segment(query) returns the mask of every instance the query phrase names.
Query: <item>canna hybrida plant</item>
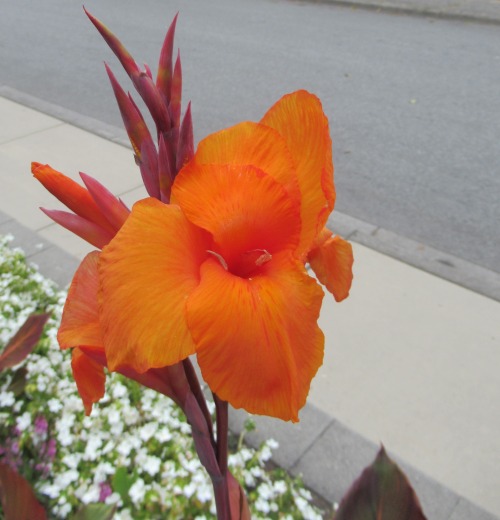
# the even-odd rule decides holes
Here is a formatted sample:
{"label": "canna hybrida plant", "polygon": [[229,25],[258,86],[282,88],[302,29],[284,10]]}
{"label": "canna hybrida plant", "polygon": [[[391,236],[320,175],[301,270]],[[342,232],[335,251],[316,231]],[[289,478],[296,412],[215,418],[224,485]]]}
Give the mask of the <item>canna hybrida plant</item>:
{"label": "canna hybrida plant", "polygon": [[[50,217],[98,248],[81,262],[70,287],[58,337],[61,348],[72,348],[72,369],[87,415],[104,394],[105,370],[117,371],[172,398],[182,407],[191,424],[198,453],[213,481],[219,518],[248,518],[248,509],[241,489],[227,470],[227,403],[254,413],[295,421],[306,400],[311,382],[323,360],[324,338],[317,322],[324,292],[318,281],[339,301],[348,296],[352,278],[352,250],[350,244],[324,228],[335,202],[331,145],[328,122],[317,97],[303,90],[288,94],[275,103],[258,123],[244,122],[206,137],[194,152],[190,105],[181,121],[181,61],[172,57],[176,18],[170,26],[161,52],[156,82],[148,66],[142,71],[117,38],[96,18],[86,13],[121,62],[148,109],[156,125],[155,141],[132,97],[123,90],[106,64],[107,70],[149,197],[136,203],[131,210],[94,179],[82,173],[83,187],[46,165],[32,163],[33,175],[74,213],[44,210]],[[215,438],[205,400],[189,358],[195,353],[204,378],[213,393],[217,412],[217,434]],[[311,266],[318,280],[309,275],[305,265]]]}

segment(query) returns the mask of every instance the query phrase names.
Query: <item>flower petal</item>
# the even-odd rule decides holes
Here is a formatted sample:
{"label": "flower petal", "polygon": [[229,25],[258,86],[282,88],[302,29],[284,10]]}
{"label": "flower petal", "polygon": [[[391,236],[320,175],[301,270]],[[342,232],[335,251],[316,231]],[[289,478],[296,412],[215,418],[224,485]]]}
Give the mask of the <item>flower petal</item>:
{"label": "flower petal", "polygon": [[300,204],[300,192],[297,178],[294,167],[294,161],[285,140],[276,130],[258,123],[244,122],[234,126],[209,135],[199,143],[192,165],[199,164],[209,164],[252,165],[266,173],[285,186],[290,196]]}
{"label": "flower petal", "polygon": [[185,309],[185,300],[199,282],[199,267],[208,255],[209,243],[206,233],[191,225],[177,206],[163,204],[155,199],[149,198],[135,204],[129,218],[113,240],[104,248],[100,258],[99,269],[101,286],[100,299],[100,321],[109,369],[115,371],[126,365],[140,373],[149,369],[171,365],[194,353],[195,347],[186,324]]}
{"label": "flower petal", "polygon": [[322,233],[322,242],[312,249],[309,253],[308,260],[318,279],[334,296],[336,301],[339,302],[348,297],[353,277],[352,269],[353,263],[353,256],[352,247],[350,243],[338,236],[331,236],[334,234],[325,228]]}
{"label": "flower petal", "polygon": [[172,193],[188,219],[196,225],[210,232],[213,236],[219,254],[223,257],[230,270],[235,269],[242,255],[257,250],[273,254],[284,249],[294,249],[298,243],[300,230],[300,219],[299,208],[288,195],[284,187],[271,177],[253,166],[215,165],[196,165],[182,170],[176,179]]}
{"label": "flower petal", "polygon": [[92,405],[100,400],[104,396],[105,390],[105,375],[103,365],[102,365],[87,355],[79,348],[75,348],[72,352],[72,369],[77,388],[84,405],[86,415],[90,414],[92,409]]}
{"label": "flower petal", "polygon": [[289,254],[275,255],[271,261],[263,265],[259,274],[251,279],[240,278],[226,271],[216,259],[210,258],[202,265],[200,285],[187,300],[187,311],[189,327],[197,346],[198,361],[204,378],[214,393],[237,408],[244,408],[251,413],[268,415],[287,420],[298,421],[298,411],[305,403],[311,381],[322,362],[324,337],[317,323],[323,292],[317,284]]}
{"label": "flower petal", "polygon": [[102,346],[102,340],[99,325],[99,321],[97,299],[99,282],[97,264],[98,266],[99,253],[95,251],[88,254],[80,264],[73,278],[64,307],[61,323],[58,333],[58,341],[62,349],[83,345],[92,346]]}
{"label": "flower petal", "polygon": [[335,198],[333,179],[332,144],[329,132],[328,121],[323,111],[321,103],[317,97],[303,90],[282,97],[264,116],[261,123],[277,130],[284,138],[293,157],[297,173],[302,200],[301,210],[302,222],[302,230],[300,252],[307,253],[311,246],[315,237],[325,224],[329,214],[333,209]]}

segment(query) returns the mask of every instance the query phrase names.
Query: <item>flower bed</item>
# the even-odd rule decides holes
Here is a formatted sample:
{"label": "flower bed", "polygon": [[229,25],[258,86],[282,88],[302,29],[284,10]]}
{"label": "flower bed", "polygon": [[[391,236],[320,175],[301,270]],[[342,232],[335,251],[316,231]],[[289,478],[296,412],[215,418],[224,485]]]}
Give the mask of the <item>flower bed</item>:
{"label": "flower bed", "polygon": [[[23,251],[8,248],[9,237],[0,238],[0,351],[30,314],[47,310],[52,313],[43,336],[34,352],[21,364],[0,374],[0,461],[7,462],[27,478],[46,507],[51,518],[70,518],[84,504],[98,503],[117,504],[114,519],[194,519],[215,518],[211,481],[195,455],[189,426],[182,413],[170,399],[117,374],[107,378],[106,395],[87,418],[71,372],[71,355],[59,349],[56,336],[66,294],[27,263]],[[281,469],[266,470],[266,465],[278,443],[268,440],[257,451],[246,447],[241,439],[234,440],[235,448],[229,458],[230,469],[237,479],[243,484],[251,505],[253,518],[288,519],[322,519],[321,513],[312,503],[312,496],[299,479],[294,479]]]}

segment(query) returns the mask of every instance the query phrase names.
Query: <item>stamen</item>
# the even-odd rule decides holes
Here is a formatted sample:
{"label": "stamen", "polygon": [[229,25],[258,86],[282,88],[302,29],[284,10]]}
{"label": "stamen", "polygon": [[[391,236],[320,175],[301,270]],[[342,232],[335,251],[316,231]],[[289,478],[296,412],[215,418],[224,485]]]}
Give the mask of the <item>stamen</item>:
{"label": "stamen", "polygon": [[227,263],[223,257],[219,254],[213,251],[209,250],[207,250],[208,253],[216,257],[219,261],[223,268],[227,271],[228,271],[228,267]]}
{"label": "stamen", "polygon": [[255,260],[255,265],[260,267],[261,266],[265,263],[269,262],[272,258],[272,256],[267,250],[263,249],[253,249],[255,250],[251,250],[244,253],[246,255],[250,255],[255,256],[255,253],[261,253]]}

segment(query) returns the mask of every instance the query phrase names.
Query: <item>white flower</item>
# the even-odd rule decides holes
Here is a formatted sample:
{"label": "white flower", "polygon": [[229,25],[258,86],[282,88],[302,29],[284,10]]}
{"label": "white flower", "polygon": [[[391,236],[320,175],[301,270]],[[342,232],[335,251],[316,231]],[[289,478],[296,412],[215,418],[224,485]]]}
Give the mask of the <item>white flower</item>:
{"label": "white flower", "polygon": [[317,514],[311,506],[306,500],[301,497],[295,497],[294,500],[296,505],[303,516],[305,520],[322,520],[321,515]]}
{"label": "white flower", "polygon": [[106,504],[119,504],[122,502],[119,494],[115,492],[114,492],[106,498],[105,501]]}
{"label": "white flower", "polygon": [[275,493],[280,495],[285,493],[287,490],[286,482],[282,480],[280,480],[273,483],[273,488]]}
{"label": "white flower", "polygon": [[108,414],[108,422],[110,425],[114,425],[121,422],[121,417],[119,412],[115,409],[111,409]]}
{"label": "white flower", "polygon": [[31,422],[31,416],[28,411],[23,413],[23,414],[16,419],[16,423],[19,430],[24,431],[30,426]]}
{"label": "white flower", "polygon": [[262,483],[258,488],[257,492],[258,490],[259,497],[265,500],[270,500],[274,495],[272,487],[268,484],[266,483]]}
{"label": "white flower", "polygon": [[79,453],[69,453],[63,456],[62,462],[69,468],[72,469],[76,469],[82,457],[83,456]]}
{"label": "white flower", "polygon": [[203,503],[208,502],[212,499],[212,487],[206,483],[204,484],[198,485],[197,488],[196,495],[198,500]]}
{"label": "white flower", "polygon": [[115,382],[115,383],[112,388],[112,394],[115,399],[119,399],[123,397],[128,394],[128,390],[127,389],[123,384],[119,382]]}
{"label": "white flower", "polygon": [[131,443],[130,439],[126,438],[127,439],[124,439],[118,444],[117,449],[118,453],[125,457],[127,457],[130,453],[133,448],[132,441]]}
{"label": "white flower", "polygon": [[72,444],[74,440],[74,438],[72,434],[69,429],[70,428],[63,427],[65,428],[60,428],[57,433],[57,438],[59,442],[62,446],[66,447]]}
{"label": "white flower", "polygon": [[121,435],[123,431],[124,427],[123,421],[122,423],[121,421],[114,424],[112,425],[110,429],[110,433],[114,436],[117,437]]}
{"label": "white flower", "polygon": [[272,450],[278,449],[279,448],[279,444],[275,439],[271,438],[267,440],[265,444]]}
{"label": "white flower", "polygon": [[131,426],[136,424],[140,419],[140,415],[138,411],[133,408],[129,408],[123,418],[127,426]]}
{"label": "white flower", "polygon": [[196,484],[192,481],[191,480],[183,489],[183,494],[188,498],[189,498],[193,495],[196,490]]}
{"label": "white flower", "polygon": [[62,408],[63,407],[61,402],[58,399],[52,398],[47,403],[49,409],[52,413],[56,413],[60,411]]}
{"label": "white flower", "polygon": [[154,476],[158,474],[160,467],[161,462],[159,458],[154,456],[147,456],[145,461],[143,464],[143,469],[152,476]]}
{"label": "white flower", "polygon": [[156,423],[147,423],[142,427],[140,428],[139,433],[141,439],[145,442],[146,442],[154,435],[157,430],[158,426]]}
{"label": "white flower", "polygon": [[265,462],[271,459],[272,457],[272,452],[270,448],[266,443],[261,449],[259,456],[259,459],[264,462]]}
{"label": "white flower", "polygon": [[13,405],[15,401],[15,397],[13,393],[11,392],[1,392],[0,395],[0,406],[9,407]]}
{"label": "white flower", "polygon": [[119,513],[115,513],[114,517],[113,515],[113,520],[133,520],[133,518],[129,510],[127,509],[122,509]]}
{"label": "white flower", "polygon": [[40,493],[41,493],[47,496],[52,499],[54,499],[58,497],[61,491],[61,490],[57,485],[53,484],[44,484],[40,489]]}
{"label": "white flower", "polygon": [[77,481],[79,477],[79,473],[74,469],[69,470],[64,472],[56,476],[54,483],[56,485],[61,489],[63,489],[73,482]]}
{"label": "white flower", "polygon": [[156,439],[161,443],[165,443],[171,440],[172,439],[172,435],[168,429],[164,427],[158,431],[155,436]]}
{"label": "white flower", "polygon": [[146,487],[144,481],[139,477],[130,488],[129,491],[129,495],[133,503],[137,505],[143,500],[146,491]]}
{"label": "white flower", "polygon": [[270,508],[268,502],[260,497],[255,501],[255,508],[259,511],[265,514],[267,514],[270,512]]}
{"label": "white flower", "polygon": [[69,513],[70,513],[72,508],[70,504],[68,503],[62,504],[64,505],[59,506],[59,510],[58,512],[61,518],[68,518]]}
{"label": "white flower", "polygon": [[94,483],[98,484],[106,480],[107,476],[114,474],[116,470],[112,464],[106,461],[107,462],[102,462],[98,464],[94,471]]}
{"label": "white flower", "polygon": [[81,498],[81,501],[85,504],[93,503],[98,501],[99,500],[100,492],[100,488],[99,486],[94,484],[90,486]]}
{"label": "white flower", "polygon": [[90,460],[92,461],[97,459],[99,455],[99,449],[102,445],[102,439],[96,435],[90,437],[87,443],[83,458],[86,460]]}

